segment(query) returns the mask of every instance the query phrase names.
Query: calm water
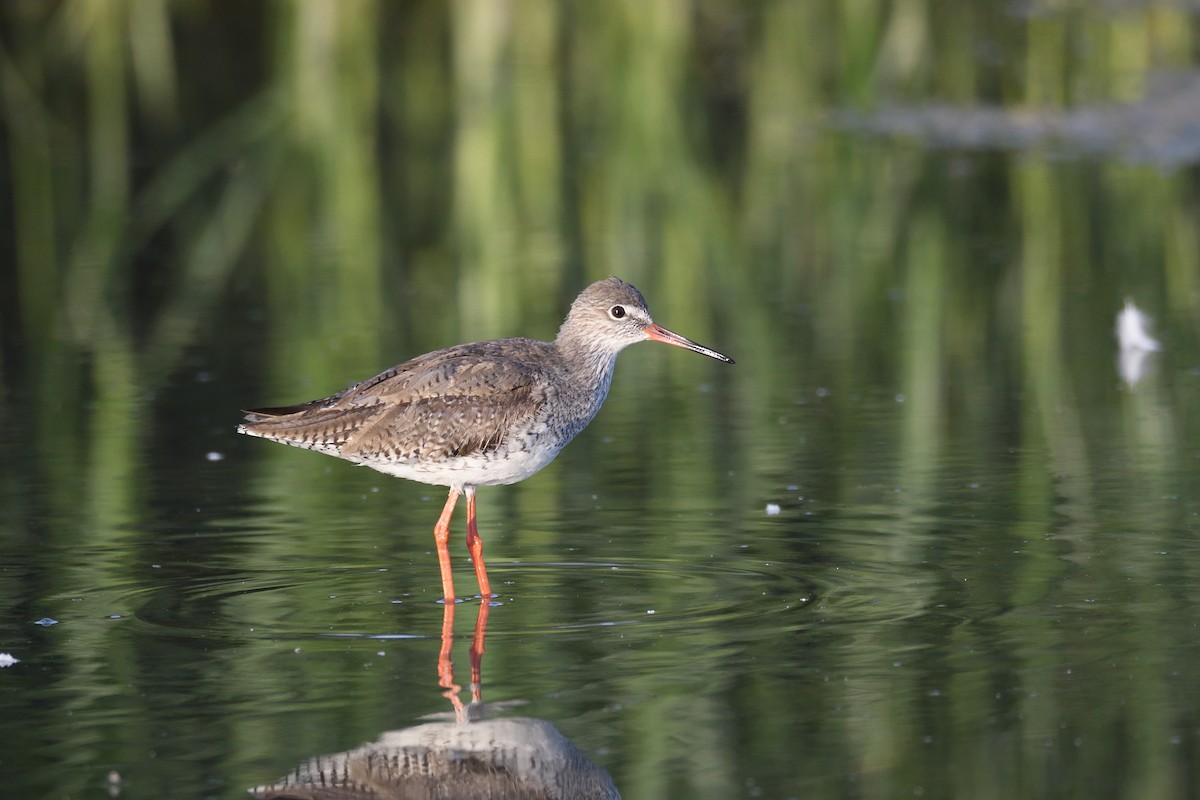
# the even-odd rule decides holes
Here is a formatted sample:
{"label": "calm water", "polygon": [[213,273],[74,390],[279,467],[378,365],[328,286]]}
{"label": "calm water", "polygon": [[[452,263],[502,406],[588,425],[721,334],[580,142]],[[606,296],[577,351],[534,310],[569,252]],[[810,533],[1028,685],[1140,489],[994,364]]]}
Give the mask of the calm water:
{"label": "calm water", "polygon": [[[0,10],[14,83],[6,77],[0,325],[0,771],[10,797],[238,798],[309,761],[426,724],[449,737],[496,719],[544,733],[548,722],[627,798],[1180,798],[1200,795],[1200,245],[1193,17],[1173,3],[1106,11],[998,4],[830,3],[680,6],[551,3],[367,6],[330,5],[74,7],[53,18],[29,5]],[[478,599],[443,607],[431,533],[445,492],[235,434],[240,408],[322,397],[409,356],[476,337],[551,336],[577,290],[611,272],[641,287],[658,322],[735,357],[734,367],[650,343],[625,352],[602,414],[547,470],[517,486],[480,489],[478,513],[497,601],[481,619]],[[1119,374],[1113,321],[1127,298],[1149,313],[1161,344],[1136,383]],[[460,509],[451,545],[459,588],[473,587]]]}

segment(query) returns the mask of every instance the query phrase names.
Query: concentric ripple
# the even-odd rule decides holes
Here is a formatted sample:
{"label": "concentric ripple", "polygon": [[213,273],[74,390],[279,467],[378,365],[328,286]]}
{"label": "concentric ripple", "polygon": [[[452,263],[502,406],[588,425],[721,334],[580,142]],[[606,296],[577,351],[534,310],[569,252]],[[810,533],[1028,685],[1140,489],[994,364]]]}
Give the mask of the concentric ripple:
{"label": "concentric ripple", "polygon": [[[228,641],[249,638],[308,639],[344,636],[385,639],[435,637],[441,607],[436,572],[421,564],[417,581],[410,574],[369,567],[304,567],[240,572],[224,576],[175,576],[179,579],[156,586],[125,586],[116,605],[132,609],[133,622],[141,633]],[[801,612],[826,590],[817,582],[801,580],[779,565],[748,563],[702,566],[664,562],[496,562],[488,566],[493,583],[497,635],[543,635],[616,626],[706,625]],[[459,586],[475,588],[469,574],[458,574]],[[474,597],[459,601],[462,611],[480,601]],[[398,586],[417,587],[416,591],[399,591]]]}

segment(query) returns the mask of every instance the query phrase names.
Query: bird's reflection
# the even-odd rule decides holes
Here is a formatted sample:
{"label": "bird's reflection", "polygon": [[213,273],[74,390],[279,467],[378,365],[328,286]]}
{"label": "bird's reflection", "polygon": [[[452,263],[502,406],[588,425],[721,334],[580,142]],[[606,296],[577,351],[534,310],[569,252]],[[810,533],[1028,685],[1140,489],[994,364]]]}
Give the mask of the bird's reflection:
{"label": "bird's reflection", "polygon": [[437,798],[443,800],[487,798],[521,800],[604,800],[620,796],[607,773],[594,764],[547,720],[517,717],[484,719],[485,707],[482,701],[482,668],[489,604],[481,601],[470,650],[471,678],[469,703],[463,704],[462,687],[454,682],[452,655],[455,603],[445,604],[438,667],[439,684],[454,708],[453,721],[436,722],[385,732],[375,741],[346,752],[315,757],[275,784],[249,790],[259,800],[356,800],[369,797],[377,800]]}
{"label": "bird's reflection", "polygon": [[463,723],[470,721],[471,710],[482,709],[482,659],[485,648],[486,628],[490,609],[489,602],[485,599],[480,602],[475,628],[469,653],[471,673],[471,701],[469,706],[464,706],[461,697],[461,686],[455,684],[451,656],[455,611],[455,602],[446,602],[444,606],[443,623],[441,634],[441,647],[438,660],[439,685],[446,690],[442,695],[449,699],[454,709],[456,722]]}

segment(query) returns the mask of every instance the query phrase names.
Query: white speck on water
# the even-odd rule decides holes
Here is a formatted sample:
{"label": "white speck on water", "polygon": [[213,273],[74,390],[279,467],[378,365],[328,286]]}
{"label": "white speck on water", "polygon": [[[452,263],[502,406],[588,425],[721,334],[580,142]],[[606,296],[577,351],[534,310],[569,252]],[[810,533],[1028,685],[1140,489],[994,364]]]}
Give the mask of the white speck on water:
{"label": "white speck on water", "polygon": [[765,508],[766,514],[769,516],[777,516],[781,513],[781,508],[778,504],[772,503],[768,503]]}
{"label": "white speck on water", "polygon": [[647,614],[649,615],[653,615],[657,612],[653,609],[647,609]]}
{"label": "white speck on water", "polygon": [[823,387],[819,387],[816,391],[816,396],[819,398],[824,398],[830,395],[830,389]]}
{"label": "white speck on water", "polygon": [[154,569],[160,569],[162,565],[158,564],[151,564],[151,568]]}
{"label": "white speck on water", "polygon": [[380,490],[378,486],[374,486],[369,490],[373,493],[378,493]]}
{"label": "white speck on water", "polygon": [[293,651],[294,653],[298,654],[301,652],[301,648],[300,647],[296,647]]}
{"label": "white speck on water", "polygon": [[786,490],[791,492],[798,491],[799,488],[798,485],[793,484],[786,486]]}
{"label": "white speck on water", "polygon": [[0,653],[0,668],[6,668],[20,662],[20,660],[8,653]]}
{"label": "white speck on water", "polygon": [[1132,301],[1127,299],[1124,308],[1117,314],[1116,333],[1120,349],[1124,351],[1137,350],[1149,352],[1162,350],[1162,345],[1149,334],[1150,318],[1138,308]]}
{"label": "white speck on water", "polygon": [[392,599],[394,600],[390,600],[391,604],[402,604],[403,602],[402,600],[398,599]]}
{"label": "white speck on water", "polygon": [[34,624],[45,627],[48,627],[59,623],[57,620],[49,617],[45,617],[36,621]]}
{"label": "white speck on water", "polygon": [[221,461],[226,457],[222,453],[215,451],[211,451],[206,454],[206,460],[210,462],[217,462]]}
{"label": "white speck on water", "polygon": [[379,650],[381,651],[377,651],[376,655],[382,657],[386,655],[386,652],[383,650]]}
{"label": "white speck on water", "polygon": [[906,396],[902,393],[895,394],[895,402],[899,404],[903,404],[906,400]]}

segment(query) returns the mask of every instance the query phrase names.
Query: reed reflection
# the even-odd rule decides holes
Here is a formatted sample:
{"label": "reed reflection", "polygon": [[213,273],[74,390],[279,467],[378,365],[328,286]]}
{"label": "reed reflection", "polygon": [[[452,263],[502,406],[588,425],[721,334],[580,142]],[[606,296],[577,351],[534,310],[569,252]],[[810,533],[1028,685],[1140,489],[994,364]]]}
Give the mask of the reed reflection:
{"label": "reed reflection", "polygon": [[515,717],[484,719],[487,707],[482,700],[482,669],[489,605],[480,603],[470,650],[471,678],[469,703],[462,703],[462,687],[455,682],[452,657],[455,603],[445,603],[437,670],[440,685],[453,708],[453,718],[385,732],[375,741],[346,752],[312,758],[276,783],[249,790],[258,800],[350,800],[354,798],[405,799],[438,798],[442,800],[489,798],[520,800],[606,800],[620,797],[608,774],[592,762],[547,720]]}

